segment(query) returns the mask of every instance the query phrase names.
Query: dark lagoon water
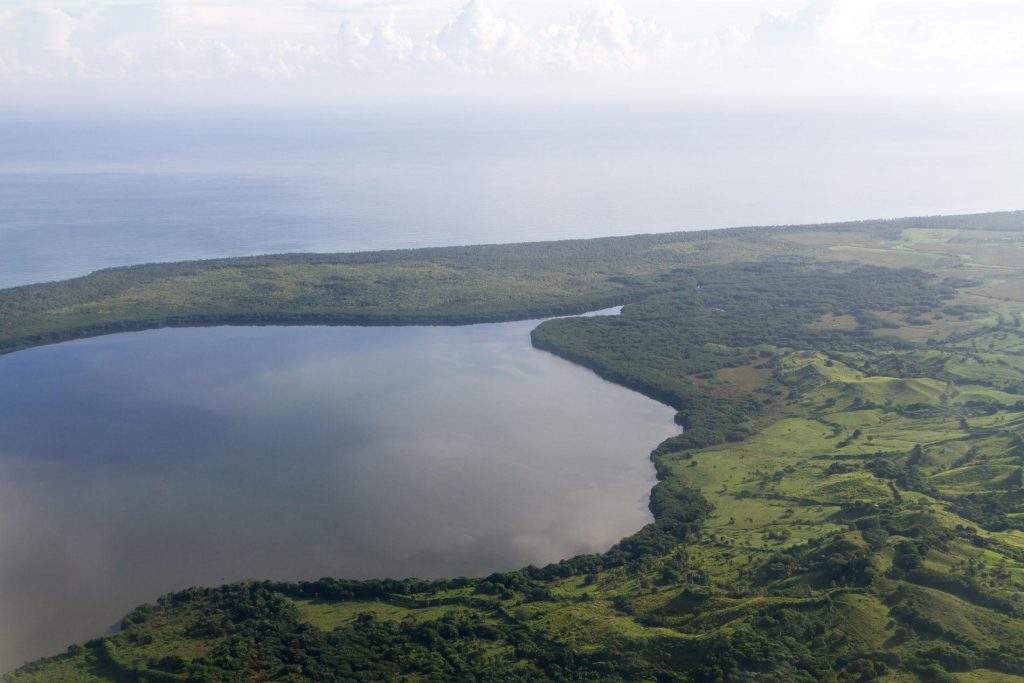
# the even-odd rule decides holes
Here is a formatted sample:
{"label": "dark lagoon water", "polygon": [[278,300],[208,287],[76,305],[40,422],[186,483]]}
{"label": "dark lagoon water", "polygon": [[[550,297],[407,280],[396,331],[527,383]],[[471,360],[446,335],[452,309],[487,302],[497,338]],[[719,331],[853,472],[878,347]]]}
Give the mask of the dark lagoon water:
{"label": "dark lagoon water", "polygon": [[452,328],[239,328],[175,329],[120,335],[33,349],[0,358],[0,671],[103,632],[134,605],[187,586],[260,578],[474,575],[603,549],[649,521],[646,502],[653,475],[647,452],[676,431],[670,409],[529,346],[533,321]]}

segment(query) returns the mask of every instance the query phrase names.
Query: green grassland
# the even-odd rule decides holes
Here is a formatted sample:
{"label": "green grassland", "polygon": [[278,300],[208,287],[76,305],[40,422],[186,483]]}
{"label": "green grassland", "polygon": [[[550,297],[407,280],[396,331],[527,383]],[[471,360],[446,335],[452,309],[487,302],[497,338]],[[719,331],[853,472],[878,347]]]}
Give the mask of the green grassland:
{"label": "green grassland", "polygon": [[6,351],[99,333],[170,325],[266,323],[453,324],[569,313],[625,302],[621,316],[557,318],[534,329],[533,343],[673,407],[684,430],[651,453],[659,479],[650,496],[654,521],[604,553],[478,578],[246,583],[172,593],[127,615],[120,633],[94,640],[6,675],[12,681],[446,680],[847,681],[1024,681],[1024,293],[1006,285],[1024,279],[1024,213],[1006,213],[827,225],[715,231],[566,242],[346,255],[294,255],[113,269],[74,280],[0,291],[0,348]]}

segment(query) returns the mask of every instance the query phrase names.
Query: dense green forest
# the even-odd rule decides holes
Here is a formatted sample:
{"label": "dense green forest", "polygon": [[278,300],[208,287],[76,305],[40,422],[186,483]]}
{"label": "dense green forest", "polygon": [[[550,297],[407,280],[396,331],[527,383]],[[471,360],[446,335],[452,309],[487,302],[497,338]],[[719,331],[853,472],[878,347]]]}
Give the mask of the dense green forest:
{"label": "dense green forest", "polygon": [[882,240],[908,230],[948,225],[1000,230],[1020,223],[1020,212],[952,217],[930,217],[811,226],[743,228],[583,240],[339,254],[294,254],[143,265],[102,270],[80,278],[0,290],[0,353],[48,343],[115,332],[159,327],[225,324],[459,324],[571,314],[629,302],[671,287],[675,267],[757,260],[768,255],[821,255],[826,245],[815,243],[814,235]]}
{"label": "dense green forest", "polygon": [[85,643],[6,675],[12,681],[456,680],[841,681],[1024,681],[1024,212],[806,226],[754,228],[548,243],[340,255],[289,255],[111,269],[73,280],[0,291],[0,348],[6,351],[94,334],[167,325],[327,323],[451,323],[536,317],[625,303],[621,316],[556,318],[534,329],[533,345],[591,368],[600,375],[672,406],[684,430],[651,453],[659,479],[649,498],[654,521],[605,552],[478,578],[246,583],[171,593],[126,615],[121,632]]}

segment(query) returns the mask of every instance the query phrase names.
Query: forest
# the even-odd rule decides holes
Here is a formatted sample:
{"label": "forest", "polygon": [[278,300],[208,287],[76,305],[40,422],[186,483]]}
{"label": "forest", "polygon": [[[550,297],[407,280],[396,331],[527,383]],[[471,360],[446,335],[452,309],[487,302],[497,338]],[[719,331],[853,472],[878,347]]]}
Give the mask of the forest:
{"label": "forest", "polygon": [[[125,615],[121,629],[5,675],[8,681],[460,680],[483,681],[1024,681],[1024,212],[819,225],[752,228],[546,243],[335,255],[284,255],[111,269],[73,280],[0,290],[0,349],[5,352],[84,336],[173,325],[230,324],[463,324],[487,320],[547,318],[532,331],[533,344],[672,407],[683,430],[650,453],[658,477],[649,499],[654,521],[602,553],[480,577],[250,582],[172,592]],[[624,303],[620,316],[578,317],[571,314]]]}

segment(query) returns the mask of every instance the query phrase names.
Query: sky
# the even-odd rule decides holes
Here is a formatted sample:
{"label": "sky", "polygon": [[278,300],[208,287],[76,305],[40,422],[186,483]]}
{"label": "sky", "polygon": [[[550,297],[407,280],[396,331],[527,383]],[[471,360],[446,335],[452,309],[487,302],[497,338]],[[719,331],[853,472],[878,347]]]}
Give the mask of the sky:
{"label": "sky", "polygon": [[141,102],[174,99],[215,106],[226,101],[256,103],[499,98],[546,99],[594,98],[629,103],[651,100],[695,101],[716,98],[747,102],[769,99],[814,100],[909,97],[967,101],[1024,101],[1024,3],[1017,0],[568,0],[556,3],[539,0],[301,0],[270,2],[227,0],[0,0],[0,106],[38,103],[79,108],[94,102]]}

